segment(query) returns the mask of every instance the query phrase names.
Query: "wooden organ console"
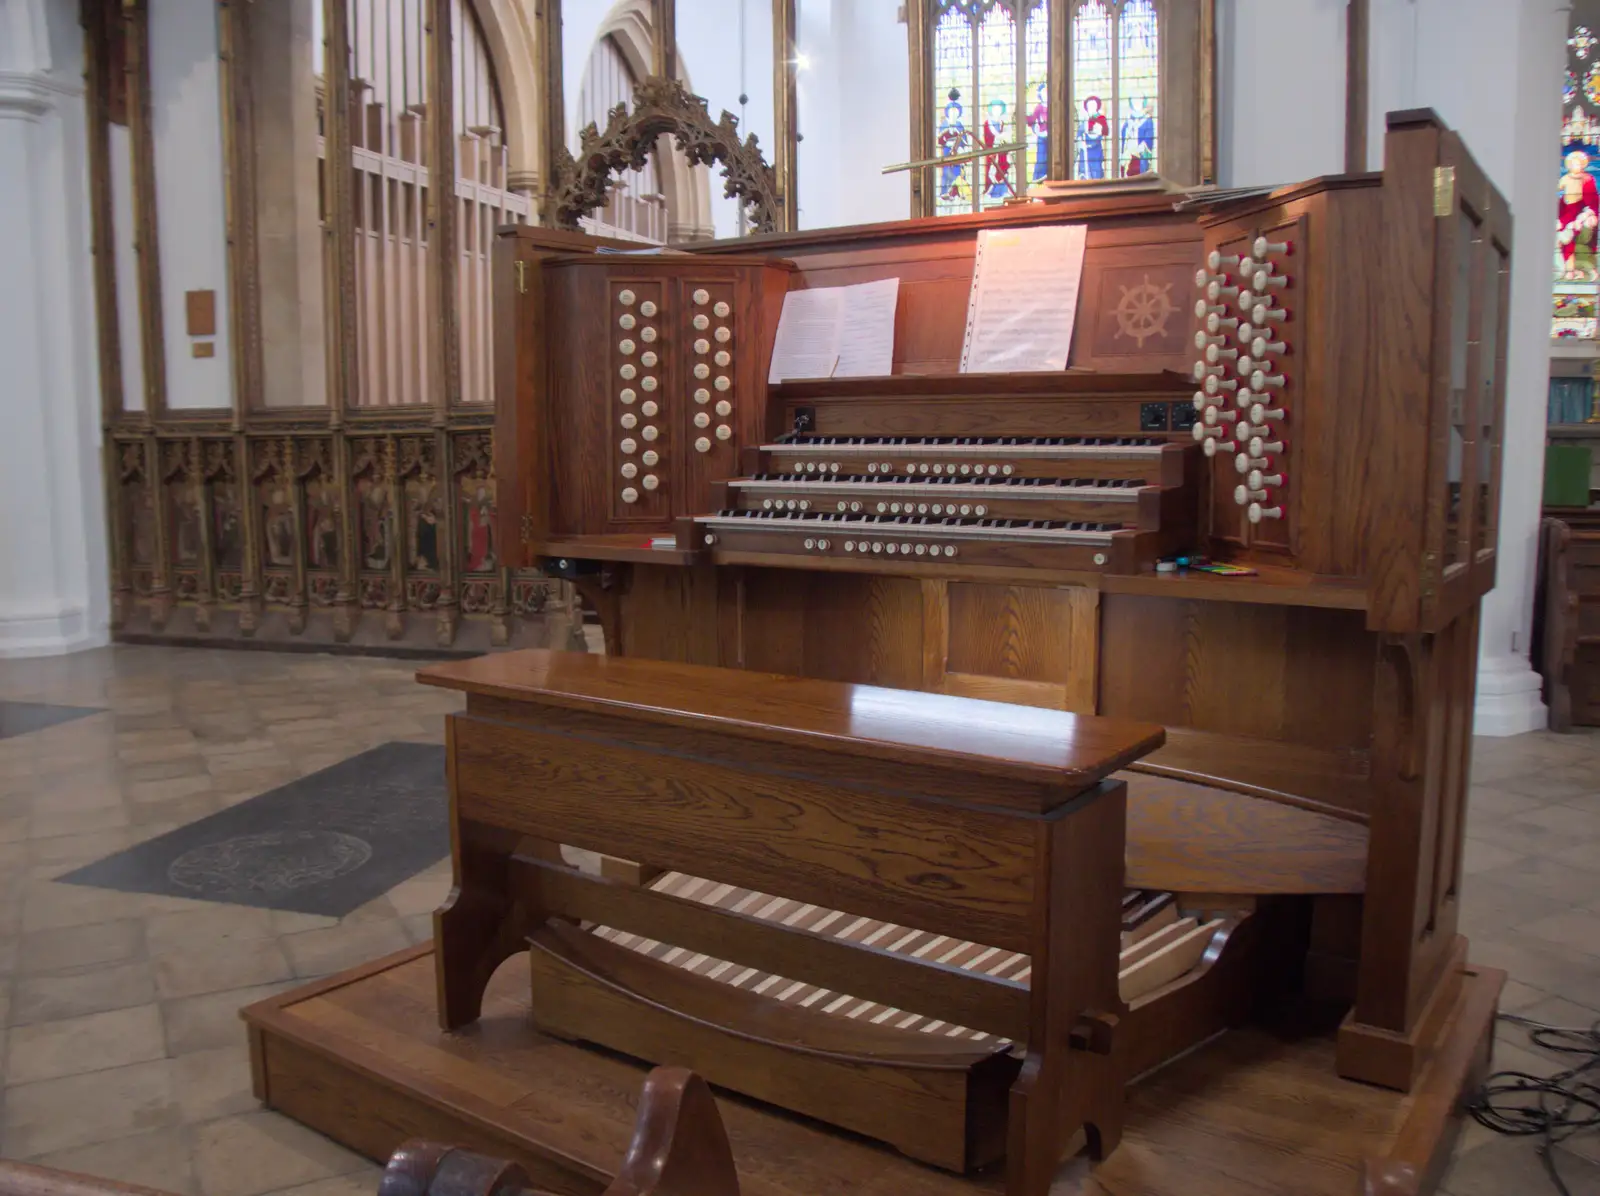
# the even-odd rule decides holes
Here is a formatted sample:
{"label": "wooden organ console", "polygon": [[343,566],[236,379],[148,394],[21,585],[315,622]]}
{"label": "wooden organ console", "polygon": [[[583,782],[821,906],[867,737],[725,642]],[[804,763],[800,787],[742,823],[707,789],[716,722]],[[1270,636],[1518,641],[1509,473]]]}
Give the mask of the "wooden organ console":
{"label": "wooden organ console", "polygon": [[[1390,114],[1383,172],[1325,178],[1255,196],[1094,195],[977,215],[758,237],[654,256],[575,251],[534,229],[507,230],[496,247],[501,296],[497,468],[507,558],[569,576],[598,613],[610,655],[940,693],[1162,725],[1165,744],[1127,765],[1126,873],[1112,883],[1172,905],[1194,954],[1165,983],[1192,990],[1237,925],[1294,973],[1293,986],[1349,1009],[1337,1033],[1337,1071],[1350,1079],[1407,1091],[1455,1036],[1483,1044],[1501,974],[1469,966],[1457,923],[1481,595],[1494,585],[1510,251],[1510,213],[1455,134],[1425,111]],[[1084,223],[1088,246],[1069,368],[1057,374],[960,374],[957,369],[978,229]],[[900,278],[892,377],[765,382],[785,290]],[[593,918],[595,949],[628,975],[668,954],[702,972],[725,963],[709,947],[611,931]],[[640,857],[638,886],[661,897],[765,907],[764,892]],[[1196,1041],[1135,1018],[1126,1050],[1148,1069]],[[891,1006],[827,989],[817,1002],[899,1021]],[[1244,576],[1156,568],[1180,553],[1238,565]],[[1256,1007],[1236,978],[1278,974],[1243,961],[1230,983],[1236,1021]],[[985,951],[976,932],[937,947],[958,964]],[[922,1157],[960,1168],[988,1158],[982,1150]],[[635,1036],[617,1046],[652,1059],[672,1052]],[[820,901],[803,918],[844,918]]]}

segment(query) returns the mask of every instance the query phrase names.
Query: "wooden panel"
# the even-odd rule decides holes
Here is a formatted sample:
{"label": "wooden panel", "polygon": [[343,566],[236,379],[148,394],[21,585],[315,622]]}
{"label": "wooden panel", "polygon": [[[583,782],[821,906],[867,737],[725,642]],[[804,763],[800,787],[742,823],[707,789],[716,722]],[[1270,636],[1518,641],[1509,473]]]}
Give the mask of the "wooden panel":
{"label": "wooden panel", "polygon": [[630,932],[789,978],[809,981],[820,986],[1020,1040],[1028,1033],[1027,985],[967,971],[929,959],[916,961],[874,946],[788,927],[780,923],[628,885],[588,878],[572,870],[541,861],[528,861],[524,866],[524,882],[532,886],[538,906],[564,916]]}
{"label": "wooden panel", "polygon": [[191,337],[211,337],[216,335],[215,291],[211,290],[194,290],[185,292],[186,333]]}
{"label": "wooden panel", "polygon": [[1183,371],[1193,362],[1192,315],[1195,269],[1201,264],[1202,246],[1197,240],[1181,240],[1150,246],[1120,247],[1114,255],[1108,252],[1087,254],[1070,365],[1107,372],[1139,371],[1157,368]]}
{"label": "wooden panel", "polygon": [[1365,886],[1367,835],[1365,828],[1355,823],[1178,780],[1131,773],[1125,775],[1129,785],[1126,883],[1131,887],[1180,892],[1235,891],[1246,894],[1360,893]]}
{"label": "wooden panel", "polygon": [[998,677],[1061,683],[1073,641],[1073,613],[1070,590],[1033,587],[954,583],[949,586],[950,610],[948,668],[954,671]]}
{"label": "wooden panel", "polygon": [[1032,896],[1033,843],[1027,825],[1009,819],[857,793],[781,776],[739,775],[694,761],[489,724],[453,715],[459,816],[584,848],[846,910],[879,913],[913,926],[1018,950],[1030,950],[1027,918]]}
{"label": "wooden panel", "polygon": [[1102,601],[1101,711],[1109,716],[1146,718],[1174,727],[1298,743],[1314,749],[1365,749],[1370,743],[1375,642],[1358,612],[1203,601],[1168,601],[1139,595],[1105,595]]}
{"label": "wooden panel", "polygon": [[[753,995],[650,960],[575,931],[561,937],[548,929],[534,939],[531,952],[533,989],[530,1012],[535,1025],[562,1036],[600,1042],[634,1057],[693,1069],[710,1081],[890,1143],[912,1156],[959,1172],[967,1166],[968,1068],[994,1052],[967,1051],[961,1061],[954,1054],[920,1063],[860,1052],[850,1055],[828,1048],[827,1035],[835,1026]],[[1000,1054],[988,1066],[1003,1071],[1007,1082],[1016,1065]],[[759,1023],[769,1036],[755,1037],[746,1027]],[[860,1034],[862,1029],[839,1019],[837,1027]],[[722,1007],[716,1017],[704,1014],[707,1004]]]}

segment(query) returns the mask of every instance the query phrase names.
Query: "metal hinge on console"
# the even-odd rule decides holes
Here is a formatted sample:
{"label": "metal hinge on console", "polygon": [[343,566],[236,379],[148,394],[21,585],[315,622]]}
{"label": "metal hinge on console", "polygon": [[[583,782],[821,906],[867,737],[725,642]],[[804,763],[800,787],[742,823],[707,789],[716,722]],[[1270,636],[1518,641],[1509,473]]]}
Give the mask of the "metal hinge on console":
{"label": "metal hinge on console", "polygon": [[1455,205],[1455,166],[1437,166],[1434,171],[1434,213],[1436,217],[1447,217],[1453,213]]}
{"label": "metal hinge on console", "polygon": [[516,280],[517,292],[520,294],[526,294],[526,261],[518,260],[514,262],[516,274]]}

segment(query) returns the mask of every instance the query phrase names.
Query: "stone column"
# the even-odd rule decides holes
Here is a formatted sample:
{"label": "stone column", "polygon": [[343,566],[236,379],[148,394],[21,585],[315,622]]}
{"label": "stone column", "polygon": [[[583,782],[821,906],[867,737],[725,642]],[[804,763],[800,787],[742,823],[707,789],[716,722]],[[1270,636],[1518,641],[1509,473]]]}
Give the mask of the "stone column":
{"label": "stone column", "polygon": [[1511,100],[1515,108],[1512,181],[1503,187],[1515,218],[1509,334],[1507,393],[1502,455],[1502,491],[1496,588],[1487,595],[1482,606],[1479,675],[1474,730],[1479,735],[1510,736],[1546,726],[1548,714],[1540,695],[1541,680],[1528,659],[1542,494],[1549,355],[1553,202],[1550,180],[1557,151],[1562,104],[1556,83],[1565,67],[1570,0],[1524,0],[1519,16]]}
{"label": "stone column", "polygon": [[99,405],[92,287],[81,34],[73,0],[0,0],[0,210],[7,214],[7,234],[0,238],[0,361],[6,364],[0,400],[0,657],[56,654],[104,644],[108,638],[108,583],[99,455]]}

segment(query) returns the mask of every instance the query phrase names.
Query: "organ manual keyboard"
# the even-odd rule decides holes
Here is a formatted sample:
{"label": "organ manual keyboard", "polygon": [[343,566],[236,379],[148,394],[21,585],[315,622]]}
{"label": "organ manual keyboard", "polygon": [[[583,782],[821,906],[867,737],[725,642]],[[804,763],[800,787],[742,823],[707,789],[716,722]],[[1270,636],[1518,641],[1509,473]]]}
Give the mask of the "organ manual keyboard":
{"label": "organ manual keyboard", "polygon": [[[609,654],[967,696],[1163,725],[1166,743],[1130,766],[1127,885],[1175,894],[1206,924],[1206,894],[1227,894],[1297,930],[1272,948],[1307,992],[1347,1009],[1336,1039],[1340,1075],[1406,1091],[1486,1037],[1495,974],[1469,967],[1458,923],[1480,598],[1494,583],[1510,251],[1510,213],[1459,140],[1428,111],[1390,115],[1383,173],[1316,179],[1269,195],[1094,194],[964,216],[746,238],[658,256],[550,251],[536,229],[506,230],[496,249],[502,295],[496,469],[506,560],[569,576],[600,620]],[[1069,368],[1055,373],[961,374],[958,368],[978,230],[1069,223],[1088,228]],[[785,291],[899,278],[892,376],[767,382],[767,363]],[[1156,571],[1161,558],[1196,553],[1246,568],[1245,577]],[[1145,1023],[1129,1049],[1149,1067],[1190,1045]],[[648,883],[665,861],[637,860]]]}

